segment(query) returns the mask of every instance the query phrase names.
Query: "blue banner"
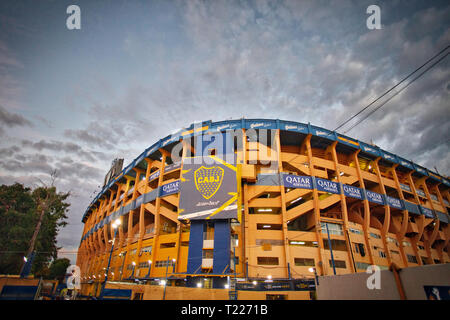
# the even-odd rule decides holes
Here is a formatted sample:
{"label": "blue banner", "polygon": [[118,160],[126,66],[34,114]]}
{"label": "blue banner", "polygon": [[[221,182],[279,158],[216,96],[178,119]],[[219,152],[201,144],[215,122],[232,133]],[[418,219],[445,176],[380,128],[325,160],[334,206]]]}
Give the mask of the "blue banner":
{"label": "blue banner", "polygon": [[277,122],[273,120],[259,120],[255,119],[257,120],[245,120],[245,125],[247,129],[277,129]]}
{"label": "blue banner", "polygon": [[175,142],[179,141],[181,132],[173,135],[170,135],[161,140],[161,146],[163,147],[174,142]]}
{"label": "blue banner", "polygon": [[430,209],[422,206],[419,206],[422,213],[424,215],[428,218],[433,218],[434,220],[435,216],[433,212],[434,211]]}
{"label": "blue banner", "polygon": [[397,157],[394,154],[381,150],[382,157],[387,160],[394,163],[398,163]]}
{"label": "blue banner", "polygon": [[179,185],[180,181],[178,180],[161,186],[160,189],[159,193],[159,197],[163,197],[171,194],[178,193],[179,191]]}
{"label": "blue banner", "polygon": [[300,176],[288,174],[284,174],[286,175],[283,175],[283,183],[286,188],[294,188],[309,189],[313,189],[312,177],[308,176]]}
{"label": "blue banner", "polygon": [[181,166],[181,162],[177,162],[179,163],[173,163],[175,164],[168,165],[164,168],[164,172],[166,173],[180,168]]}
{"label": "blue banner", "polygon": [[309,134],[308,127],[306,124],[296,123],[297,122],[280,121],[280,130],[291,131],[298,132],[306,134]]}
{"label": "blue banner", "polygon": [[330,140],[335,140],[336,137],[335,136],[334,132],[329,130],[314,126],[311,126],[312,132],[314,135],[326,138]]}
{"label": "blue banner", "polygon": [[363,197],[362,191],[360,188],[344,184],[343,187],[343,191],[345,196],[356,198],[361,200],[365,199]]}
{"label": "blue banner", "polygon": [[398,160],[399,160],[399,164],[403,166],[412,170],[414,169],[414,168],[410,161],[409,161],[397,156]]}
{"label": "blue banner", "polygon": [[418,195],[426,198],[426,196],[425,192],[420,189],[419,190],[417,187],[416,192]]}
{"label": "blue banner", "polygon": [[365,152],[376,156],[380,156],[380,152],[379,151],[376,147],[366,144],[362,142],[359,142],[361,149]]}
{"label": "blue banner", "polygon": [[442,212],[437,211],[435,212],[437,217],[440,221],[448,224],[449,223],[449,219],[448,215]]}
{"label": "blue banner", "polygon": [[421,167],[417,165],[413,165],[415,166],[415,170],[420,173],[426,176],[428,176],[428,174],[425,168]]}
{"label": "blue banner", "polygon": [[409,185],[404,184],[400,183],[400,185],[401,189],[405,191],[412,192],[411,187],[410,189]]}
{"label": "blue banner", "polygon": [[387,204],[391,207],[398,209],[403,210],[404,208],[402,201],[399,199],[388,196],[386,196]]}
{"label": "blue banner", "polygon": [[213,123],[211,130],[216,131],[223,131],[230,130],[241,129],[242,125],[242,124],[241,120],[229,120],[231,121],[226,121]]}
{"label": "blue banner", "polygon": [[316,178],[316,182],[317,190],[320,191],[328,192],[336,194],[340,194],[340,192],[339,183],[335,182],[334,182],[320,178]]}
{"label": "blue banner", "polygon": [[383,196],[383,195],[378,193],[367,190],[366,191],[366,196],[368,201],[379,204],[384,205],[385,203]]}
{"label": "blue banner", "polygon": [[151,181],[159,177],[160,173],[160,170],[159,170],[157,171],[156,171],[149,175],[149,177],[148,181]]}

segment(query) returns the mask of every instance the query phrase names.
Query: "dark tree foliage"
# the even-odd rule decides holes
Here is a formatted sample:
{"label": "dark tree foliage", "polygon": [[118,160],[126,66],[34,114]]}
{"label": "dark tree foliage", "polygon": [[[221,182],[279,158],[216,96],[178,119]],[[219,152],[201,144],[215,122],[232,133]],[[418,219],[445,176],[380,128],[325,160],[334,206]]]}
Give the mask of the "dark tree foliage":
{"label": "dark tree foliage", "polygon": [[[38,187],[33,190],[18,183],[11,185],[0,185],[0,274],[18,274],[23,264],[23,259],[30,245],[30,241],[42,211],[44,209],[44,214],[41,227],[35,243],[34,249],[37,253],[33,262],[32,273],[44,275],[48,272],[48,266],[50,261],[56,259],[58,250],[56,238],[60,229],[66,225],[67,213],[70,205],[67,200],[71,193],[59,193],[54,186],[48,187]],[[44,203],[43,199],[48,199]]]}
{"label": "dark tree foliage", "polygon": [[62,259],[57,259],[53,261],[49,268],[49,270],[47,276],[48,279],[59,280],[60,283],[62,283],[65,277],[67,269],[71,264],[70,260],[66,258],[60,258]]}

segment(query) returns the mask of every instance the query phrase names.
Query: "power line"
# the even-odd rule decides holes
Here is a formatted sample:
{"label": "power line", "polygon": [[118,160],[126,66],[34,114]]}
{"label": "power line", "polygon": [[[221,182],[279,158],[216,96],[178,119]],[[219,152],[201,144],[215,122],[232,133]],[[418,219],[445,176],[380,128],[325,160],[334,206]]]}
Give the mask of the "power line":
{"label": "power line", "polygon": [[[334,129],[333,131],[336,131],[342,127],[356,117],[367,109],[382,98],[393,90],[408,79],[410,77],[421,69],[430,62],[447,50],[450,46],[450,45],[448,45],[438,53],[433,56],[433,57],[429,59],[423,64],[405,77],[398,83],[394,86],[385,92],[380,96],[362,109],[354,115]],[[425,72],[429,70],[428,68]],[[348,131],[351,130],[350,128]]]}
{"label": "power line", "polygon": [[418,75],[409,82],[402,88],[390,97],[380,105],[373,110],[359,121],[352,126],[347,130],[344,133],[348,132],[361,123],[382,107],[393,98],[399,94],[411,84],[436,65],[448,56],[450,53],[447,53],[447,54],[443,56],[438,60],[431,65]]}

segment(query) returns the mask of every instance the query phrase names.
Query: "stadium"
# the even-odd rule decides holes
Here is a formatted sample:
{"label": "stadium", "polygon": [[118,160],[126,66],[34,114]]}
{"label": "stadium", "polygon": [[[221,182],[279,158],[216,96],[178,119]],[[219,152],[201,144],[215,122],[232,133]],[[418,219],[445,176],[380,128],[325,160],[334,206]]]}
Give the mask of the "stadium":
{"label": "stadium", "polygon": [[382,270],[394,267],[402,268],[449,263],[449,232],[450,182],[448,178],[381,148],[317,126],[289,121],[264,119],[241,119],[216,122],[207,121],[191,125],[156,142],[122,170],[122,163],[118,160],[105,178],[104,186],[88,207],[82,218],[84,226],[77,258],[81,273],[81,294],[86,296],[147,299],[311,299],[318,276],[365,273],[369,266],[377,266]]}

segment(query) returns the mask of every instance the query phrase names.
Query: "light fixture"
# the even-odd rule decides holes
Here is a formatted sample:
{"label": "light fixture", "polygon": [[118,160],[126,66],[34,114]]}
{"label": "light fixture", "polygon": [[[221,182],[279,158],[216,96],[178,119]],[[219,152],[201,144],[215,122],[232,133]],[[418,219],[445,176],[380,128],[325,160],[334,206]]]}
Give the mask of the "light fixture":
{"label": "light fixture", "polygon": [[153,262],[150,260],[148,260],[148,264],[151,264]]}
{"label": "light fixture", "polygon": [[301,200],[302,200],[302,197],[300,197],[296,199],[291,202],[291,204],[292,204]]}
{"label": "light fixture", "polygon": [[133,260],[132,265],[135,266],[136,266],[136,264]]}
{"label": "light fixture", "polygon": [[270,276],[269,274],[267,277],[268,280],[271,280],[272,278],[271,274]]}
{"label": "light fixture", "polygon": [[311,267],[307,270],[312,273],[315,271],[313,267]]}
{"label": "light fixture", "polygon": [[166,284],[166,280],[161,280],[160,283],[161,285],[165,285]]}
{"label": "light fixture", "polygon": [[225,289],[229,289],[229,285],[227,284],[225,284],[224,287]]}
{"label": "light fixture", "polygon": [[253,285],[257,286],[255,285],[257,285],[257,281],[253,281]]}
{"label": "light fixture", "polygon": [[202,287],[202,283],[200,282],[198,282],[197,285],[198,288],[201,288]]}

